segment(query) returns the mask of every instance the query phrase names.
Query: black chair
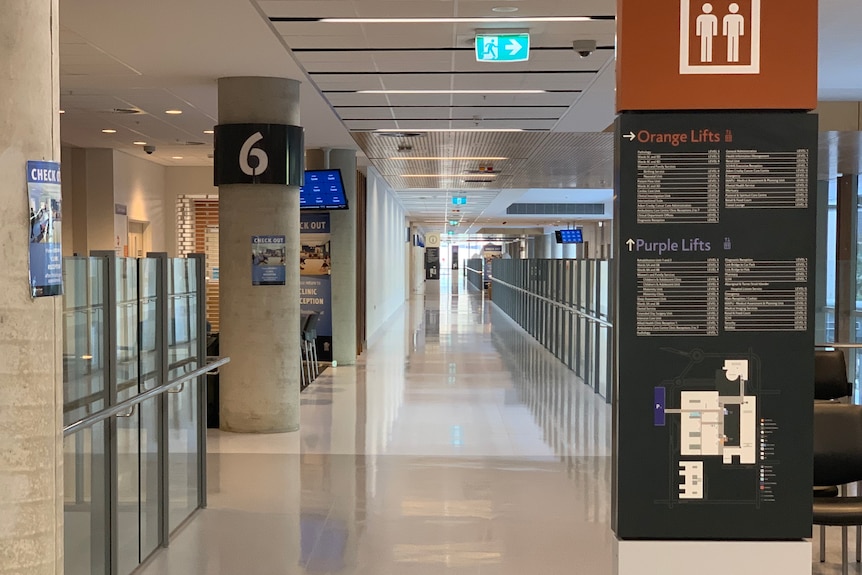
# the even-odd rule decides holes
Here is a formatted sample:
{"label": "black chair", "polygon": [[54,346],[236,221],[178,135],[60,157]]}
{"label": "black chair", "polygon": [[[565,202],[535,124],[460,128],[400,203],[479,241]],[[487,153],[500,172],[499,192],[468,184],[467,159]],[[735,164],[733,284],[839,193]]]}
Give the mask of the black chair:
{"label": "black chair", "polygon": [[[862,480],[862,406],[836,403],[814,403],[814,485],[845,485]],[[847,575],[848,571],[847,545],[847,527],[862,525],[862,497],[835,496],[837,497],[815,497],[813,504],[813,521],[815,525],[828,526],[840,526],[842,530],[842,574]],[[821,554],[823,547],[823,535],[821,535]]]}
{"label": "black chair", "polygon": [[836,349],[830,350],[815,350],[815,400],[833,400],[852,396],[852,384],[848,381],[846,361],[843,351]]}
{"label": "black chair", "polygon": [[[823,349],[815,351],[815,401],[834,401],[849,397],[852,393],[852,384],[848,381],[845,357],[843,351],[835,349]],[[839,495],[839,489],[834,486],[814,487],[814,497],[833,497]],[[825,526],[821,526],[820,532],[820,561],[825,563]],[[858,562],[862,557],[862,529],[857,529],[856,551]]]}
{"label": "black chair", "polygon": [[310,313],[301,329],[302,354],[304,358],[308,376],[306,385],[310,384],[319,374],[319,367],[316,343],[317,334],[316,328],[319,318],[319,313]]}

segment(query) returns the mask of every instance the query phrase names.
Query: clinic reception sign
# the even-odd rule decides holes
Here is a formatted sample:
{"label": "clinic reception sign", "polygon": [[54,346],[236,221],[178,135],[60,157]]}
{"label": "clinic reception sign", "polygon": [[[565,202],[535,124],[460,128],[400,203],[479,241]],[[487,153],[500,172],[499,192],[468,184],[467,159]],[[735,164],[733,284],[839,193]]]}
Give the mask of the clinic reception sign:
{"label": "clinic reception sign", "polygon": [[817,107],[818,0],[617,0],[617,111],[746,110],[811,110]]}
{"label": "clinic reception sign", "polygon": [[286,248],[285,236],[277,235],[273,236],[252,236],[252,285],[257,286],[284,286],[286,282],[286,268],[285,264]]}
{"label": "clinic reception sign", "polygon": [[32,297],[38,297],[62,295],[62,260],[61,229],[62,221],[61,174],[59,162],[27,161],[27,189],[29,208],[29,221],[30,291]]}

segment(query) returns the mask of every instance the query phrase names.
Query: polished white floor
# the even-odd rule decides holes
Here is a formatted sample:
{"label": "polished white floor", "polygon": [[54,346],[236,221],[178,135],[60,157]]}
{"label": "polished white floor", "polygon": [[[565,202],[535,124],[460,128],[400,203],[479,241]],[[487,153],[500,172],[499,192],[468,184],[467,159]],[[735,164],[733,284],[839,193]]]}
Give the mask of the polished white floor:
{"label": "polished white floor", "polygon": [[[458,574],[502,575],[613,574],[613,537],[610,527],[610,406],[509,320],[456,278],[444,277],[438,292],[415,298],[398,313],[356,366],[330,369],[302,395],[302,429],[294,434],[260,436],[210,431],[208,465],[209,508],[199,513],[140,573],[184,575],[205,574],[244,575],[297,574],[393,575]],[[830,543],[830,564],[814,566],[815,573],[838,573],[837,540]]]}

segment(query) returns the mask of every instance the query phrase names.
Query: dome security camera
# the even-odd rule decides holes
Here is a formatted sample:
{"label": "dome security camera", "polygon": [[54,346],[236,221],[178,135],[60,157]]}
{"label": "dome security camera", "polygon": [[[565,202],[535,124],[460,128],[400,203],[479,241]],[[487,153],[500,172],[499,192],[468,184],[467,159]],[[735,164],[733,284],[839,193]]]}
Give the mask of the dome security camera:
{"label": "dome security camera", "polygon": [[597,42],[594,40],[574,40],[573,43],[573,49],[581,58],[585,58],[591,55],[597,48]]}
{"label": "dome security camera", "polygon": [[146,154],[151,155],[156,151],[156,147],[152,145],[145,145],[144,147],[143,145],[143,150]]}

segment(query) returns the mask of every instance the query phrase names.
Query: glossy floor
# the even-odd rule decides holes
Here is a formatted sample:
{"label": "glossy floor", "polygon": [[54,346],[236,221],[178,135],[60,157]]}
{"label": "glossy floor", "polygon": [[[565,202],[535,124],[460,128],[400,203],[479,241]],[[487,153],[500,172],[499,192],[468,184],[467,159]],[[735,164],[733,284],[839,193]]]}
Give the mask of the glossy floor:
{"label": "glossy floor", "polygon": [[[330,369],[302,395],[302,430],[295,434],[260,436],[209,432],[209,507],[178,533],[167,551],[157,554],[141,573],[185,575],[203,574],[248,575],[291,574],[419,575],[440,573],[498,575],[613,574],[613,537],[610,527],[610,407],[478,293],[444,279],[440,292],[416,298],[389,322],[385,332],[356,366]],[[838,573],[838,541],[830,541],[830,565],[815,565],[815,573]]]}

